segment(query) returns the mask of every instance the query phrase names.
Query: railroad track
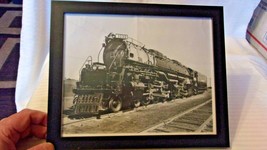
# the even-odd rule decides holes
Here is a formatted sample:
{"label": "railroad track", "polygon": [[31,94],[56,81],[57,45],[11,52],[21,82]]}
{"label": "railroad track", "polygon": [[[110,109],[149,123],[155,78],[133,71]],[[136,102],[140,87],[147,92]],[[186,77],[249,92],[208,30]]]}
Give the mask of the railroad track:
{"label": "railroad track", "polygon": [[179,114],[164,121],[141,132],[142,133],[165,133],[186,132],[212,132],[212,100],[209,100],[192,108]]}
{"label": "railroad track", "polygon": [[[118,112],[112,113],[102,114],[100,117],[101,119],[106,118],[111,118],[121,114],[125,114],[134,112],[141,109],[146,109],[153,106],[154,105],[149,105],[147,106],[142,106],[137,108],[125,110],[122,110]],[[72,120],[73,119],[67,119],[67,117],[63,118],[63,120],[66,119],[63,124],[63,126],[73,125],[74,124],[88,121],[93,120],[97,119],[96,118],[96,116],[93,116],[89,117],[85,117],[80,119],[76,119]]]}

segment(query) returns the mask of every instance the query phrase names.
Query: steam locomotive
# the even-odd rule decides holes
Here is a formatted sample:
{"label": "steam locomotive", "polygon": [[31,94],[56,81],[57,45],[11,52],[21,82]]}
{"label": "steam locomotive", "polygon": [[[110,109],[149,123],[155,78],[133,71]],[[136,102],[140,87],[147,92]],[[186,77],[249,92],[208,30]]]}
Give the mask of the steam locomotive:
{"label": "steam locomotive", "polygon": [[104,63],[97,62],[93,62],[90,56],[87,58],[80,71],[80,78],[73,90],[74,96],[73,107],[74,114],[98,114],[103,111],[117,112],[124,108],[135,107],[152,103],[162,102],[174,99],[186,97],[202,93],[207,89],[207,77],[175,60],[170,59],[157,50],[152,49],[148,49],[140,42],[132,38],[125,34],[115,34],[111,33],[105,37],[105,41],[98,55],[103,51],[103,59]]}

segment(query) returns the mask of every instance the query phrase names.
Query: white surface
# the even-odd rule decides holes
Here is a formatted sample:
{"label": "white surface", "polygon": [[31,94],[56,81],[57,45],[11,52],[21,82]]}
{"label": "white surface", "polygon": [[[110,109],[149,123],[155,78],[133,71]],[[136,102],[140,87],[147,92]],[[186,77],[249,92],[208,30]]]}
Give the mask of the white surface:
{"label": "white surface", "polygon": [[236,149],[245,150],[265,150],[267,146],[267,134],[266,136],[267,131],[266,127],[267,121],[267,115],[266,117],[267,109],[267,62],[255,49],[250,46],[246,40],[242,39],[226,39],[227,61],[227,73],[228,95],[228,104],[230,127],[231,149],[236,150]]}
{"label": "white surface", "polygon": [[[266,126],[267,122],[267,62],[255,49],[251,47],[245,39],[246,28],[254,9],[260,1],[250,0],[245,1],[237,0],[236,1],[228,0],[223,1],[219,0],[201,0],[194,3],[194,0],[182,1],[176,1],[176,3],[183,4],[195,4],[224,5],[225,15],[226,50],[227,58],[227,76],[230,131],[231,150],[265,150],[267,146],[267,130]],[[16,95],[16,99],[19,109],[24,108],[31,97],[33,97],[27,107],[47,111],[47,101],[48,61],[44,62],[47,56],[49,44],[48,26],[48,6],[51,4],[43,2],[43,0],[26,0],[23,5],[24,9],[23,20],[21,55],[19,72]],[[41,16],[42,19],[35,20]],[[168,1],[170,4],[174,1]]]}
{"label": "white surface", "polygon": [[18,72],[15,98],[18,111],[25,108],[33,93],[39,83],[41,77],[43,72],[43,66],[49,50],[50,28],[50,2],[43,0],[24,0],[23,3],[23,7],[22,28],[21,33],[20,54],[20,58]]}

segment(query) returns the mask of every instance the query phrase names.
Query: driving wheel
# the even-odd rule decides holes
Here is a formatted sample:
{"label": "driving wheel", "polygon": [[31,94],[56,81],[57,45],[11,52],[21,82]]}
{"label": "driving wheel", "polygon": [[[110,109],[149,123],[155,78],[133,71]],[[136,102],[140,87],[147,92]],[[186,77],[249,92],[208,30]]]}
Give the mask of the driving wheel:
{"label": "driving wheel", "polygon": [[109,107],[112,112],[116,112],[120,111],[122,107],[122,103],[121,98],[117,97],[115,98],[111,98],[111,100],[109,102]]}

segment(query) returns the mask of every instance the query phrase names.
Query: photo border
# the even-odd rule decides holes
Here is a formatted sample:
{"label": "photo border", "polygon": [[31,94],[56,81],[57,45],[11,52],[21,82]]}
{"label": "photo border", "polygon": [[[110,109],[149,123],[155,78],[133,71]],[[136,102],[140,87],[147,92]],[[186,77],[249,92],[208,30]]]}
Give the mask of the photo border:
{"label": "photo border", "polygon": [[[224,36],[223,7],[217,6],[201,6],[179,5],[151,4],[121,3],[89,2],[52,1],[51,19],[50,60],[49,85],[48,116],[48,126],[47,141],[53,143],[56,149],[60,149],[107,148],[166,148],[189,147],[229,147],[229,138],[228,115],[227,96],[226,73],[225,51]],[[95,14],[131,15],[144,16],[178,17],[211,18],[212,20],[213,53],[214,65],[214,70],[216,109],[216,125],[217,135],[190,135],[138,136],[116,136],[84,137],[61,137],[62,94],[63,74],[63,61],[64,57],[63,53],[64,43],[64,13]]]}

